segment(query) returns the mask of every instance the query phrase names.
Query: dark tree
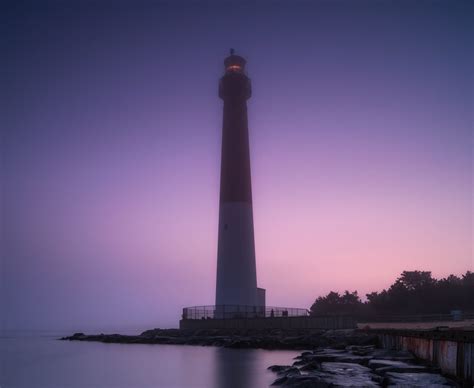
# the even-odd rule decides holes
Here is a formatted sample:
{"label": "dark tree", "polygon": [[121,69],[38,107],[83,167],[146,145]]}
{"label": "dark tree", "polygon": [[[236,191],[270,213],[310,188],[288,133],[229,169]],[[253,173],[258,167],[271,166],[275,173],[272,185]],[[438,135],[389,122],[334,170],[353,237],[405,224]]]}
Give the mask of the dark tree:
{"label": "dark tree", "polygon": [[422,290],[433,285],[437,280],[433,279],[430,271],[403,271],[400,277],[396,281],[396,283],[400,283],[405,289],[409,291],[413,291]]}
{"label": "dark tree", "polygon": [[311,315],[332,314],[351,314],[359,316],[386,315],[433,314],[448,313],[453,310],[463,310],[469,312],[474,312],[474,273],[469,271],[461,277],[452,275],[440,280],[434,279],[429,271],[404,271],[389,288],[379,292],[373,292],[366,295],[367,301],[362,303],[356,291],[352,292],[347,291],[342,295],[333,291],[323,297],[318,297],[310,309]]}
{"label": "dark tree", "polygon": [[309,310],[312,315],[337,314],[356,314],[360,313],[363,304],[357,292],[358,291],[350,292],[346,290],[343,296],[336,292],[331,292],[324,297],[318,297]]}

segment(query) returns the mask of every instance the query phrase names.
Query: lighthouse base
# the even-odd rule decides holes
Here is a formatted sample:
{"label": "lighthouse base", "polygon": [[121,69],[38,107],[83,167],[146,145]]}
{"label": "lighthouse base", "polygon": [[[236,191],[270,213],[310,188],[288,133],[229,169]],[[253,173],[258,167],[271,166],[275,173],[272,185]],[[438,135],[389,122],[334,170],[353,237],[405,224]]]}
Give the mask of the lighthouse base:
{"label": "lighthouse base", "polygon": [[226,319],[184,319],[180,320],[180,330],[208,330],[219,329],[242,330],[281,329],[316,330],[321,329],[325,330],[332,329],[351,329],[356,328],[356,322],[354,318],[350,316],[329,316],[325,317],[305,316],[300,316],[278,317],[273,317],[248,319],[244,318]]}

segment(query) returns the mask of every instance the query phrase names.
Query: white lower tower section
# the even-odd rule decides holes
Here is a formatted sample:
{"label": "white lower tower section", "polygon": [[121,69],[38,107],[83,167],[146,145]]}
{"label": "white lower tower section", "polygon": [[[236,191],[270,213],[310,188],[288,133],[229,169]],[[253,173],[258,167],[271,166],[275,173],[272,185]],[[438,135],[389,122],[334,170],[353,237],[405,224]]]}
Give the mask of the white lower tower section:
{"label": "white lower tower section", "polygon": [[257,285],[254,236],[252,203],[247,202],[229,202],[220,204],[218,244],[217,278],[216,305],[238,306],[256,306],[259,304],[257,300]]}

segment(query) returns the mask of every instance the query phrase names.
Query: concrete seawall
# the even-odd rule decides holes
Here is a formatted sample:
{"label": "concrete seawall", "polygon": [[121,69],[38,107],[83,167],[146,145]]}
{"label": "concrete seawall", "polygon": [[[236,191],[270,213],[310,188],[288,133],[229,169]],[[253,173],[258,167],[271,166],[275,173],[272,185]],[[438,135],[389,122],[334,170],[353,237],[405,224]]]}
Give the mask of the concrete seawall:
{"label": "concrete seawall", "polygon": [[385,330],[369,330],[378,334],[381,346],[387,349],[406,350],[411,352],[417,357],[431,364],[440,368],[442,372],[458,379],[468,386],[472,386],[474,383],[473,375],[474,357],[474,331],[458,330],[404,330],[389,329]]}
{"label": "concrete seawall", "polygon": [[291,316],[289,317],[273,317],[245,319],[188,319],[180,321],[180,329],[191,329],[195,330],[202,329],[310,329],[351,329],[356,327],[356,322],[351,316],[320,316],[316,317],[310,316]]}

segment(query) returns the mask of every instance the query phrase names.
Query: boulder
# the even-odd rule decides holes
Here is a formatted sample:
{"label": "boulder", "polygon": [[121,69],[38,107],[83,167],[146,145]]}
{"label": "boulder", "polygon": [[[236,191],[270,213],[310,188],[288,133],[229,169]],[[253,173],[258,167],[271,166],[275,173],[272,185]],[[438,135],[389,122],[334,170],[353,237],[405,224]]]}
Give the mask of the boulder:
{"label": "boulder", "polygon": [[290,368],[293,368],[289,365],[272,365],[267,368],[267,369],[273,372],[280,372],[286,370]]}
{"label": "boulder", "polygon": [[453,382],[442,376],[438,374],[428,373],[406,373],[390,372],[386,374],[387,378],[387,382],[388,386],[417,387],[427,387],[456,386]]}

